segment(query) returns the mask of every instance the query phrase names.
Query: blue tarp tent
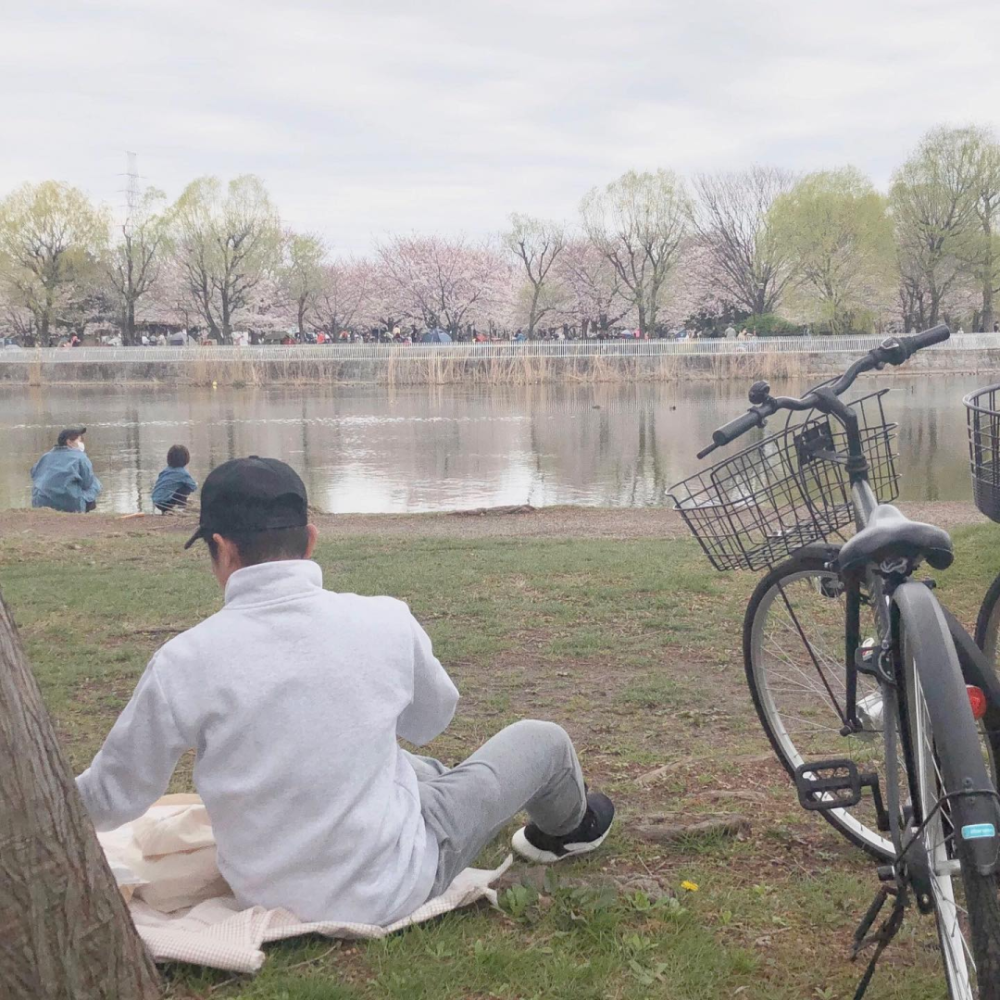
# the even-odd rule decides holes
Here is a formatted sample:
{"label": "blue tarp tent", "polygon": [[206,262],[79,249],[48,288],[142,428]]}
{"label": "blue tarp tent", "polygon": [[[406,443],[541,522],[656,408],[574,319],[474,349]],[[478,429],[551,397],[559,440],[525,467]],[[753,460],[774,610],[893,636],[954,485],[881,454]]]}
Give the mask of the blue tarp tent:
{"label": "blue tarp tent", "polygon": [[436,328],[425,333],[421,339],[421,343],[436,343],[447,344],[452,342],[452,339],[447,332],[439,328]]}

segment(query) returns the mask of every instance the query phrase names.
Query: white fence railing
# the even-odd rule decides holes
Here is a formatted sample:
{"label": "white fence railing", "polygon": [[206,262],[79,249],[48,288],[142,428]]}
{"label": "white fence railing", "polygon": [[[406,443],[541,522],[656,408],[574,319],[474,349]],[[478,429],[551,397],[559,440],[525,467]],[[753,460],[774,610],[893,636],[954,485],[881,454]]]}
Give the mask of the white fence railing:
{"label": "white fence railing", "polygon": [[[826,337],[761,338],[747,341],[719,339],[679,341],[642,341],[638,340],[499,342],[480,344],[353,344],[234,347],[179,347],[0,349],[0,364],[82,364],[181,364],[199,361],[291,362],[324,360],[355,361],[406,361],[482,359],[589,357],[642,357],[792,353],[864,353],[883,341],[879,336]],[[1000,350],[1000,333],[954,335],[946,344],[937,345],[933,350]]]}

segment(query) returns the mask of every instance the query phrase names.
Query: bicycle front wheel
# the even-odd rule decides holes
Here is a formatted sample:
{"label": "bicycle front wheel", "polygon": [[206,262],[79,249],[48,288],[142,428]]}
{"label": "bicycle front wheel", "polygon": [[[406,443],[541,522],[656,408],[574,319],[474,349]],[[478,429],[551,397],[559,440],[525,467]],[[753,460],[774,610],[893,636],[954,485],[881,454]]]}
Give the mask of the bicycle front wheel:
{"label": "bicycle front wheel", "polygon": [[[966,742],[978,751],[979,739],[971,714],[950,720],[946,732],[935,732],[927,697],[916,666],[915,651],[920,647],[922,655],[933,655],[920,640],[909,634],[904,626],[902,651],[911,755],[911,765],[919,839],[926,858],[932,898],[949,993],[956,1000],[1000,1000],[1000,899],[996,874],[983,875],[977,871],[968,840],[958,832],[964,830],[962,798],[948,798],[948,794],[961,789],[949,788],[940,764],[942,741]],[[955,657],[950,666],[953,683],[962,687],[955,698],[964,699],[964,686]],[[949,671],[947,656],[935,657],[935,671]],[[976,787],[984,787],[989,780],[983,760],[983,773],[973,780]]]}
{"label": "bicycle front wheel", "polygon": [[[846,707],[847,670],[845,645],[846,605],[844,584],[837,572],[827,567],[827,557],[820,553],[801,552],[763,577],[750,599],[743,625],[743,660],[754,708],[775,753],[790,775],[800,764],[847,756],[863,771],[880,772],[884,758],[882,700],[876,680],[866,674],[858,674],[857,704],[863,730],[842,737]],[[896,857],[892,842],[879,828],[873,801],[867,796],[851,810],[835,809],[823,812],[824,818],[851,842],[883,861]],[[880,641],[874,609],[868,604],[862,604],[861,639],[878,645]]]}
{"label": "bicycle front wheel", "polygon": [[[758,585],[747,608],[744,624],[744,656],[746,675],[757,714],[777,756],[791,775],[800,764],[834,758],[850,758],[864,771],[880,772],[884,759],[882,703],[877,682],[870,676],[858,674],[857,705],[863,731],[842,736],[846,699],[845,628],[846,619],[845,587],[837,571],[828,568],[824,555],[804,551],[772,570]],[[855,808],[824,811],[823,815],[843,836],[883,861],[896,856],[891,840],[878,829],[876,811],[867,795]],[[880,643],[873,607],[862,605],[861,639]]]}

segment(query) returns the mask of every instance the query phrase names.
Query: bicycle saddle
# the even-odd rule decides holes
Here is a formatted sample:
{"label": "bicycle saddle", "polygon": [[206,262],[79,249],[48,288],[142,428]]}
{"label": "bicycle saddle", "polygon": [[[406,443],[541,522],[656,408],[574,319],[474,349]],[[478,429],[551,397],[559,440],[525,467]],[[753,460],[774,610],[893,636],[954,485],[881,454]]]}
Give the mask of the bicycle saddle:
{"label": "bicycle saddle", "polygon": [[867,563],[877,564],[902,558],[914,563],[924,560],[934,569],[944,569],[951,565],[953,558],[952,542],[947,532],[937,526],[909,520],[893,505],[880,505],[874,511],[867,526],[847,541],[840,550],[838,564],[843,576],[862,571]]}

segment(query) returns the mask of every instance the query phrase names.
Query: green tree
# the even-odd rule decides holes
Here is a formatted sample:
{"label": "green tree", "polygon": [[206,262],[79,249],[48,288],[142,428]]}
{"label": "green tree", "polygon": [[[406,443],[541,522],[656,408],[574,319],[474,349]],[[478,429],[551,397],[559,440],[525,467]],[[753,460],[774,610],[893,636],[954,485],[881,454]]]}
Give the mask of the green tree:
{"label": "green tree", "polygon": [[981,319],[981,330],[992,331],[995,317],[994,300],[1000,289],[1000,234],[998,224],[1000,220],[1000,147],[991,131],[977,129],[977,143],[974,193],[975,197],[975,209],[979,230],[973,255],[970,261],[974,275],[980,284],[982,296]]}
{"label": "green tree", "polygon": [[36,185],[25,184],[0,202],[0,281],[6,298],[13,306],[25,309],[31,314],[36,335],[41,345],[50,346],[55,326],[68,322],[75,296],[93,283],[107,239],[106,213],[95,209],[79,189],[54,181],[46,181]]}
{"label": "green tree", "polygon": [[581,208],[584,227],[589,239],[615,270],[627,290],[636,310],[640,331],[644,334],[654,329],[665,281],[676,263],[690,214],[690,202],[681,180],[671,172],[661,169],[654,173],[629,172],[602,189],[595,188],[585,196]]}
{"label": "green tree", "polygon": [[164,192],[149,187],[143,195],[134,215],[129,217],[121,228],[121,235],[112,245],[105,259],[105,272],[114,291],[119,313],[123,344],[132,345],[138,341],[135,328],[137,304],[153,289],[159,276],[167,234],[167,216],[160,210],[165,198]]}
{"label": "green tree", "polygon": [[247,305],[254,290],[267,277],[276,273],[281,263],[282,234],[278,215],[260,179],[252,175],[242,175],[225,185],[216,177],[200,178],[190,183],[171,210],[173,252],[183,274],[187,292],[207,325],[211,336],[225,343],[231,343],[233,316],[237,310]]}
{"label": "green tree", "polygon": [[979,130],[937,128],[927,134],[916,151],[894,175],[890,196],[900,273],[905,325],[923,328],[935,325],[939,320],[943,300],[962,278],[973,270],[982,248],[979,236],[981,229],[977,214],[980,175],[983,167],[983,138]]}
{"label": "green tree", "polygon": [[504,233],[504,243],[508,250],[524,267],[527,279],[526,293],[529,336],[533,335],[536,325],[543,316],[557,307],[558,301],[557,283],[551,269],[566,247],[565,231],[561,225],[515,213],[511,217],[511,229]]}
{"label": "green tree", "polygon": [[304,340],[306,319],[315,312],[323,292],[326,279],[324,268],[326,249],[321,239],[312,235],[289,234],[285,243],[282,271],[282,287],[295,309],[299,340]]}
{"label": "green tree", "polygon": [[810,302],[815,319],[829,324],[832,333],[848,333],[878,301],[885,287],[891,267],[892,251],[892,226],[886,214],[886,201],[862,174],[852,167],[834,171],[815,173],[802,178],[791,190],[775,199],[771,212],[773,236],[787,248],[788,260],[797,286]]}

